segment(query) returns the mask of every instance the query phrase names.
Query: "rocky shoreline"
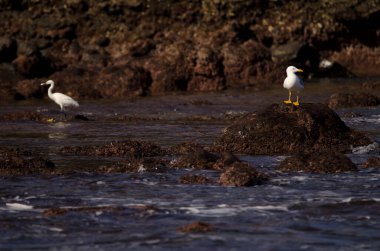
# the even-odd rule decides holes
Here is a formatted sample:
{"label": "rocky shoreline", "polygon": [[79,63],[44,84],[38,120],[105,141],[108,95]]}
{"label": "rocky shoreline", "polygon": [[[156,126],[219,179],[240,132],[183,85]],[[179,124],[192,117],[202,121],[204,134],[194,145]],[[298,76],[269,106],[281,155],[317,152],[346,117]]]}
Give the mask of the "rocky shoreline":
{"label": "rocky shoreline", "polygon": [[0,5],[1,28],[0,35],[0,100],[44,98],[44,90],[40,89],[39,83],[48,78],[55,80],[60,91],[80,99],[119,98],[191,91],[217,91],[229,88],[247,88],[260,89],[276,84],[283,79],[285,65],[294,64],[305,70],[305,77],[316,77],[379,76],[379,63],[377,59],[380,43],[380,6],[376,0],[335,2],[307,1],[242,1],[238,2],[206,0],[192,2],[167,0],[163,1],[137,0],[96,1],[92,0],[48,1],[1,0]]}
{"label": "rocky shoreline", "polygon": [[[196,184],[200,185],[217,184],[224,186],[253,186],[267,183],[271,179],[270,175],[258,170],[247,162],[242,161],[234,154],[263,155],[285,155],[289,156],[278,165],[277,171],[288,172],[334,173],[358,171],[358,167],[344,155],[352,152],[353,147],[370,145],[373,141],[365,135],[348,127],[333,110],[326,105],[319,103],[306,103],[298,107],[281,104],[273,104],[260,111],[236,117],[211,146],[204,146],[191,142],[186,142],[167,148],[163,148],[151,142],[132,140],[116,141],[98,145],[63,146],[58,153],[67,156],[87,156],[107,159],[118,158],[110,164],[94,167],[76,167],[69,170],[55,166],[54,163],[38,154],[26,150],[7,147],[0,147],[0,176],[11,176],[37,174],[50,175],[61,175],[73,172],[87,172],[96,174],[115,173],[164,173],[179,169],[186,170],[185,174],[180,177],[177,182],[183,184]],[[218,178],[197,174],[196,170],[208,170],[218,174]],[[378,167],[378,159],[371,158],[362,166],[367,167]],[[11,119],[15,117],[34,121],[34,116],[9,116],[1,117]],[[37,123],[46,123],[46,117],[35,121]],[[82,123],[92,123],[90,120]]]}

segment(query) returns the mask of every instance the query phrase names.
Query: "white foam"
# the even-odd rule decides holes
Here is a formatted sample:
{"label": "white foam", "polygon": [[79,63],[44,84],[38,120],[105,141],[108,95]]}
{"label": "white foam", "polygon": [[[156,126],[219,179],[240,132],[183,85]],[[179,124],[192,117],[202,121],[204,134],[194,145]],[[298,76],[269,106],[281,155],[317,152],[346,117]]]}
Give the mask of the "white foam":
{"label": "white foam", "polygon": [[368,153],[377,149],[378,147],[378,143],[375,142],[366,146],[363,146],[352,148],[352,153],[355,154],[363,154]]}
{"label": "white foam", "polygon": [[33,206],[29,205],[27,205],[19,203],[6,203],[6,206],[8,209],[21,211],[30,210],[34,209],[33,208]]}

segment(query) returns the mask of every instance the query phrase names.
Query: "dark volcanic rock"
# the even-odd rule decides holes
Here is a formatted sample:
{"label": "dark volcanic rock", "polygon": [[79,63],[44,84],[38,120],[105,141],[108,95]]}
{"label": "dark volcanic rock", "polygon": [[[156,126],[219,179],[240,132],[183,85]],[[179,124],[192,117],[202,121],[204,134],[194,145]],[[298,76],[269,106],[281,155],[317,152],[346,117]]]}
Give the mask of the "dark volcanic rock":
{"label": "dark volcanic rock", "polygon": [[17,42],[15,39],[8,37],[0,37],[0,62],[10,62],[16,58],[17,52]]}
{"label": "dark volcanic rock", "polygon": [[228,186],[251,186],[263,184],[264,182],[268,180],[268,176],[264,174],[259,172],[253,167],[246,163],[236,163],[231,166],[225,169],[225,171],[220,175],[219,182],[221,185]]}
{"label": "dark volcanic rock", "polygon": [[23,150],[6,147],[0,147],[0,176],[26,175],[35,174],[47,174],[53,172],[55,167],[54,163],[47,159],[45,159],[39,155],[24,151]]}
{"label": "dark volcanic rock", "polygon": [[368,159],[367,158],[366,162],[363,163],[363,167],[367,168],[376,167],[380,167],[380,157],[373,157]]}
{"label": "dark volcanic rock", "polygon": [[353,162],[347,157],[344,154],[331,151],[312,151],[310,152],[302,152],[290,157],[286,158],[280,165],[278,169],[282,171],[291,171],[296,172],[300,171],[316,173],[335,173],[351,171],[357,171],[357,168]]}
{"label": "dark volcanic rock", "polygon": [[376,106],[380,105],[380,98],[374,95],[367,93],[336,93],[338,94],[333,94],[326,102],[330,108],[336,109],[337,108],[353,107],[366,106]]}
{"label": "dark volcanic rock", "polygon": [[214,227],[211,224],[199,221],[188,224],[182,227],[178,228],[178,231],[185,233],[203,233],[210,232],[214,231]]}
{"label": "dark volcanic rock", "polygon": [[180,183],[185,184],[200,184],[204,185],[205,184],[210,184],[214,182],[210,179],[206,177],[198,175],[188,174],[183,176],[180,179]]}
{"label": "dark volcanic rock", "polygon": [[350,152],[352,145],[353,147],[371,144],[371,140],[360,133],[354,131],[347,127],[335,112],[323,104],[305,104],[300,105],[299,107],[274,104],[263,110],[257,113],[251,113],[237,119],[233,124],[226,128],[221,136],[214,144],[213,150],[218,152],[225,151],[235,152],[249,154],[286,154],[298,152],[308,148],[319,149],[330,149],[341,152]]}
{"label": "dark volcanic rock", "polygon": [[66,154],[83,155],[106,156],[127,156],[136,158],[151,157],[160,156],[164,155],[165,151],[158,146],[152,143],[148,142],[141,141],[127,140],[128,141],[112,142],[104,145],[90,146],[81,146],[65,147],[60,150],[61,153]]}

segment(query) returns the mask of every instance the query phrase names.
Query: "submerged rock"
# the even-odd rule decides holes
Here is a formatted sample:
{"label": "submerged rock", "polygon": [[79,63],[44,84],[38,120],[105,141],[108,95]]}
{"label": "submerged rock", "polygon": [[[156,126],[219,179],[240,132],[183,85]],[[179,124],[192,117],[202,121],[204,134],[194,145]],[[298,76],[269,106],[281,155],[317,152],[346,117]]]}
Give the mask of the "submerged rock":
{"label": "submerged rock", "polygon": [[263,110],[257,113],[250,113],[238,119],[231,125],[224,130],[222,135],[218,138],[214,144],[213,150],[221,152],[226,151],[250,154],[286,154],[299,152],[305,149],[330,149],[341,152],[350,152],[352,147],[371,144],[371,140],[366,136],[347,127],[337,114],[327,106],[323,104],[317,104],[303,103],[299,107],[274,104]]}
{"label": "submerged rock", "polygon": [[246,163],[236,163],[231,166],[225,169],[225,171],[221,174],[219,179],[219,183],[224,186],[249,186],[260,185],[264,183],[264,182],[268,180],[268,176],[264,174],[259,172],[253,167]]}
{"label": "submerged rock", "polygon": [[164,155],[165,151],[158,146],[154,144],[149,142],[129,140],[124,141],[120,141],[111,142],[107,144],[103,145],[91,146],[76,146],[64,147],[59,151],[64,154],[84,155],[105,156],[126,156],[138,158],[149,157],[160,156]]}
{"label": "submerged rock", "polygon": [[32,112],[26,111],[24,112],[13,112],[0,115],[0,121],[29,121],[44,122],[48,122],[52,119],[42,114],[37,112]]}
{"label": "submerged rock", "polygon": [[122,173],[129,172],[138,173],[151,172],[155,172],[159,173],[166,172],[168,168],[167,165],[167,161],[163,159],[151,158],[132,158],[126,160],[120,161],[112,165],[102,166],[96,169],[97,172],[104,173]]}
{"label": "submerged rock", "polygon": [[185,184],[210,184],[214,182],[212,180],[208,178],[203,176],[190,174],[186,174],[180,178],[180,183]]}
{"label": "submerged rock", "polygon": [[368,159],[363,163],[363,167],[368,168],[376,167],[380,167],[380,157],[372,157]]}
{"label": "submerged rock", "polygon": [[4,176],[23,175],[51,173],[53,172],[55,167],[54,163],[49,160],[44,158],[37,154],[34,154],[30,152],[19,149],[12,148],[8,147],[0,147],[0,176]]}
{"label": "submerged rock", "polygon": [[337,108],[353,107],[366,106],[376,106],[380,105],[380,98],[374,95],[367,93],[336,93],[338,94],[333,94],[326,102],[330,108],[336,109]]}
{"label": "submerged rock", "polygon": [[302,152],[290,157],[286,158],[280,165],[278,169],[282,171],[298,172],[300,171],[316,173],[335,173],[351,171],[356,171],[358,170],[354,163],[347,157],[341,153],[330,151],[313,151],[309,152]]}
{"label": "submerged rock", "polygon": [[203,233],[210,232],[214,231],[214,227],[211,224],[199,221],[197,221],[186,225],[179,228],[178,227],[178,231],[185,233]]}

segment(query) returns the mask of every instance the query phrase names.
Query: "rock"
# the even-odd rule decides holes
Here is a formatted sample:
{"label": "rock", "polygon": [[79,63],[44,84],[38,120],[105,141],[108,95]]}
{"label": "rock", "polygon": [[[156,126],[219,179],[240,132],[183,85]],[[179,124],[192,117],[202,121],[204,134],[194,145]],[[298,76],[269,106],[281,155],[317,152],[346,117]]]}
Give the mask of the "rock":
{"label": "rock", "polygon": [[15,112],[7,113],[0,115],[0,121],[28,121],[45,122],[49,122],[49,121],[51,118],[44,115],[40,113],[36,112],[30,112],[27,111],[23,112]]}
{"label": "rock", "polygon": [[232,87],[240,87],[248,85],[253,85],[257,84],[257,80],[264,77],[266,75],[268,66],[266,65],[270,59],[270,53],[267,48],[260,44],[252,40],[250,40],[241,45],[227,44],[222,48],[223,61],[224,73],[226,80],[227,86]]}
{"label": "rock", "polygon": [[42,212],[43,217],[48,217],[59,216],[64,215],[68,213],[84,213],[88,214],[92,213],[94,214],[100,212],[109,212],[122,211],[123,209],[122,207],[110,206],[98,206],[94,207],[78,207],[70,208],[72,207],[59,208],[55,208],[47,209]]}
{"label": "rock", "polygon": [[26,78],[31,78],[46,77],[50,75],[60,67],[54,63],[49,59],[45,57],[38,51],[29,55],[20,55],[14,60],[12,62],[17,72],[24,76]]}
{"label": "rock", "polygon": [[342,172],[357,171],[357,168],[353,162],[347,157],[341,153],[330,151],[311,151],[309,152],[302,152],[298,153],[293,156],[287,158],[282,162],[278,168],[281,171],[293,172],[297,172],[304,171],[302,172],[321,173],[337,173]]}
{"label": "rock", "polygon": [[194,69],[194,74],[188,85],[188,91],[208,91],[221,90],[225,88],[225,78],[224,78],[222,61],[212,49],[205,47],[203,47],[198,50],[196,58],[196,63]]}
{"label": "rock", "polygon": [[43,98],[44,94],[43,90],[39,84],[43,81],[39,81],[35,79],[31,80],[27,79],[18,82],[15,87],[16,94],[16,99],[20,99],[37,98]]}
{"label": "rock", "polygon": [[187,174],[181,177],[179,182],[183,184],[199,184],[203,185],[208,184],[212,184],[213,182],[212,180],[208,178],[203,176],[190,174]]}
{"label": "rock", "polygon": [[334,109],[341,108],[349,107],[368,106],[376,106],[380,105],[380,98],[374,95],[367,93],[338,93],[331,95],[329,99],[326,102],[330,108]]}
{"label": "rock", "polygon": [[0,147],[0,176],[28,175],[35,174],[48,174],[54,172],[55,164],[49,160],[44,158],[37,154],[35,154],[19,149],[12,148],[8,147]]}
{"label": "rock", "polygon": [[380,167],[380,157],[372,157],[368,159],[363,163],[363,167],[365,168]]}
{"label": "rock", "polygon": [[229,152],[249,154],[290,154],[299,152],[305,149],[330,149],[334,151],[345,152],[350,152],[352,147],[367,145],[371,143],[370,139],[358,132],[354,131],[347,127],[335,112],[325,105],[321,104],[302,103],[299,107],[274,104],[257,113],[250,113],[240,118],[236,119],[233,124],[224,129],[223,133],[215,142],[212,150],[218,152],[229,151]]}
{"label": "rock", "polygon": [[14,39],[10,37],[0,37],[0,62],[11,62],[16,58],[17,54],[17,41]]}
{"label": "rock", "polygon": [[213,168],[213,169],[218,170],[224,170],[225,168],[230,166],[237,162],[241,162],[239,158],[233,154],[229,152],[224,152],[221,157],[214,163]]}
{"label": "rock", "polygon": [[214,231],[214,228],[211,224],[199,221],[197,221],[181,227],[177,229],[179,231],[185,233],[203,233],[210,232]]}
{"label": "rock", "polygon": [[268,176],[255,170],[255,168],[246,163],[240,163],[238,162],[225,169],[225,171],[221,174],[219,179],[219,183],[224,186],[249,186],[260,185],[264,183],[264,182],[268,180]]}
{"label": "rock", "polygon": [[117,141],[102,145],[92,146],[70,146],[64,147],[59,151],[63,154],[83,155],[104,156],[125,156],[137,158],[149,157],[164,156],[165,151],[158,146],[154,144],[149,142],[129,140],[124,141]]}
{"label": "rock", "polygon": [[212,169],[215,162],[218,160],[219,156],[215,155],[216,154],[211,153],[204,149],[197,149],[193,151],[183,155],[179,157],[176,161],[172,161],[171,163],[171,167],[178,168],[186,168],[205,169]]}
{"label": "rock", "polygon": [[103,166],[99,167],[96,171],[102,173],[124,173],[128,172],[139,173],[149,172],[160,173],[166,172],[168,163],[169,162],[163,159],[151,158],[130,158],[132,159],[123,160],[111,165]]}

